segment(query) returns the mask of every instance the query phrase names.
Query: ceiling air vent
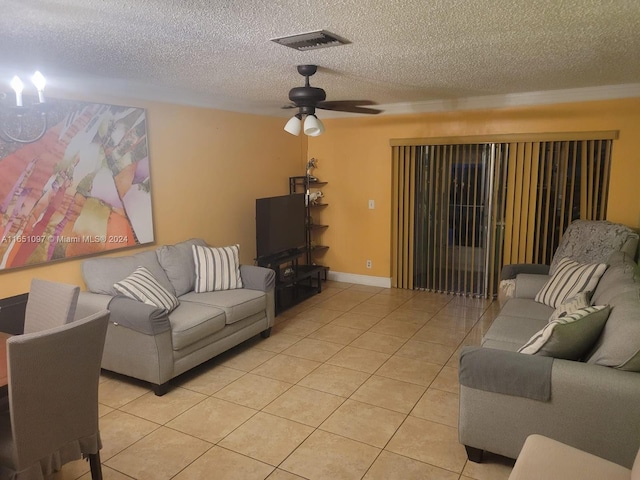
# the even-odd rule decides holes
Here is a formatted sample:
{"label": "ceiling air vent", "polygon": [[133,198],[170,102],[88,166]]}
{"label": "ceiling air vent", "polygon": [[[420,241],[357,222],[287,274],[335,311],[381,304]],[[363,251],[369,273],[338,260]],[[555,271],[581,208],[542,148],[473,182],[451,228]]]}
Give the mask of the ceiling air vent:
{"label": "ceiling air vent", "polygon": [[300,51],[311,50],[342,45],[352,43],[347,40],[325,30],[311,32],[273,39],[271,40],[277,43]]}

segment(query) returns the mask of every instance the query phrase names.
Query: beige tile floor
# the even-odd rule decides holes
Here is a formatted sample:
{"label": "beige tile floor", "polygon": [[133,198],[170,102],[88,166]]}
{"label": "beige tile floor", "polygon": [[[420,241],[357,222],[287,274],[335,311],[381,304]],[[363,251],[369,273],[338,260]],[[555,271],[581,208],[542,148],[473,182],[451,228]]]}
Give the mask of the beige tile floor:
{"label": "beige tile floor", "polygon": [[[323,293],[278,316],[270,338],[250,340],[173,381],[173,388],[163,397],[155,397],[146,384],[105,372],[100,381],[100,405],[104,480],[134,479],[333,480],[350,479],[383,480],[498,480],[508,478],[513,461],[489,454],[483,464],[468,463],[464,449],[457,441],[458,403],[457,357],[462,345],[477,344],[498,311],[491,302],[445,295],[327,282]],[[53,477],[57,480],[90,479],[87,462],[79,461],[67,465]]]}

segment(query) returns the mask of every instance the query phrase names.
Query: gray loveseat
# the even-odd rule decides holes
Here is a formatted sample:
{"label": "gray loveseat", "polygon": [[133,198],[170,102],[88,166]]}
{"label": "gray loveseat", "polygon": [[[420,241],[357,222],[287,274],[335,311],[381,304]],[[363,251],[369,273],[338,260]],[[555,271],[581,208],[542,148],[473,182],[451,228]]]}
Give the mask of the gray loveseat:
{"label": "gray loveseat", "polygon": [[465,446],[470,460],[481,461],[483,449],[512,458],[517,457],[529,434],[541,434],[630,468],[640,445],[640,283],[634,280],[635,263],[627,253],[617,251],[608,258],[609,267],[600,279],[591,299],[591,305],[609,305],[611,309],[603,329],[597,339],[580,361],[516,353],[531,337],[546,325],[554,309],[534,300],[535,296],[549,277],[545,275],[518,274],[513,298],[509,299],[483,338],[481,347],[464,347],[460,359],[460,397],[459,440]]}
{"label": "gray loveseat", "polygon": [[[244,288],[200,293],[194,293],[196,274],[191,245],[207,246],[203,240],[193,239],[175,245],[163,246],[155,250],[119,257],[90,259],[83,262],[82,269],[87,291],[80,292],[76,316],[85,316],[91,312],[107,309],[111,312],[101,368],[153,383],[155,395],[163,395],[167,390],[169,380],[258,334],[266,338],[270,332],[274,316],[274,289],[275,275],[272,270],[255,266],[241,265],[239,270]],[[117,294],[113,285],[127,277],[140,266],[144,266],[163,287],[178,297],[180,306],[170,312]]]}

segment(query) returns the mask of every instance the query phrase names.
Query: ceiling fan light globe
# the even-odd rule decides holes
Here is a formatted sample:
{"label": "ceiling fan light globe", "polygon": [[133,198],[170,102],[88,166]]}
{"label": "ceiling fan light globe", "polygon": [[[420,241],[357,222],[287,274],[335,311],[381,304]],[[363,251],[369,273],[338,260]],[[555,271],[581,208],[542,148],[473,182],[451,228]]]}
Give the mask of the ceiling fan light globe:
{"label": "ceiling fan light globe", "polygon": [[304,125],[304,133],[309,136],[318,136],[325,130],[322,124],[315,115],[309,115],[305,118]]}
{"label": "ceiling fan light globe", "polygon": [[22,93],[24,88],[24,84],[18,76],[14,76],[11,81],[10,85],[16,94],[20,94]]}
{"label": "ceiling fan light globe", "polygon": [[33,84],[36,88],[38,92],[43,91],[44,91],[46,84],[46,79],[40,71],[36,71],[32,77],[32,80],[31,78]]}
{"label": "ceiling fan light globe", "polygon": [[321,120],[316,118],[316,119],[318,123],[318,128],[316,133],[310,134],[308,136],[316,137],[324,133],[325,132],[325,128]]}
{"label": "ceiling fan light globe", "polygon": [[284,128],[285,131],[295,136],[299,135],[301,130],[302,124],[301,119],[297,116],[299,115],[295,115],[289,119],[285,125]]}

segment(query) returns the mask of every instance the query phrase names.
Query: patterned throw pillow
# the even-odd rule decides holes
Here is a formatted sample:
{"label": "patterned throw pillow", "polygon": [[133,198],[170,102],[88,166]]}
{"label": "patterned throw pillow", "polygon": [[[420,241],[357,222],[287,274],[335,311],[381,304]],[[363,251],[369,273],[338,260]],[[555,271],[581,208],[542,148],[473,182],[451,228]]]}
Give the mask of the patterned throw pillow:
{"label": "patterned throw pillow", "polygon": [[240,275],[239,252],[239,245],[215,248],[193,245],[192,248],[194,259],[196,273],[195,292],[198,293],[243,288],[242,280]]}
{"label": "patterned throw pillow", "polygon": [[579,360],[587,353],[599,337],[608,317],[610,310],[610,306],[589,306],[550,322],[542,329],[532,336],[526,344],[518,350],[519,353],[530,354],[573,360]]}
{"label": "patterned throw pillow", "polygon": [[601,277],[607,268],[607,264],[580,264],[567,258],[561,261],[552,276],[545,284],[535,297],[535,301],[541,303],[545,304],[555,309],[565,302],[568,299],[575,296],[579,293],[585,291],[594,291]]}
{"label": "patterned throw pillow", "polygon": [[159,283],[147,268],[140,266],[133,273],[126,278],[114,284],[113,287],[118,293],[143,303],[167,310],[167,312],[173,311],[179,304],[177,297],[170,292]]}
{"label": "patterned throw pillow", "polygon": [[584,308],[590,306],[590,302],[591,292],[584,292],[580,292],[580,293],[563,303],[555,309],[549,320],[550,322],[553,321]]}

